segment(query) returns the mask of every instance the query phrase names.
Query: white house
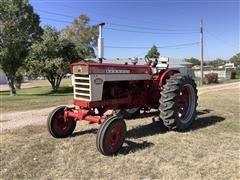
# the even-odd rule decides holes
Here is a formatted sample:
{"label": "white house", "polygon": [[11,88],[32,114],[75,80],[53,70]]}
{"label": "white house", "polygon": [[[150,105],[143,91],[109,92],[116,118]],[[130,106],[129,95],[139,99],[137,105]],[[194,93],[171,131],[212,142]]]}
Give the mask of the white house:
{"label": "white house", "polygon": [[217,67],[220,69],[226,68],[227,69],[234,69],[235,67],[234,63],[227,63],[225,64]]}
{"label": "white house", "polygon": [[235,67],[234,63],[227,63],[223,66],[225,66],[225,68],[235,68]]}

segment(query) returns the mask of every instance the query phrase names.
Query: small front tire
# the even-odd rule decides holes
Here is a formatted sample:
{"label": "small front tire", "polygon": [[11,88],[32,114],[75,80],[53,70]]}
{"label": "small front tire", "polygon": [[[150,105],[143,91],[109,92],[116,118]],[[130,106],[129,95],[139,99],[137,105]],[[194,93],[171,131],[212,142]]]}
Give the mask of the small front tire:
{"label": "small front tire", "polygon": [[68,118],[65,122],[64,117],[64,112],[65,106],[60,106],[53,110],[49,115],[47,121],[47,127],[49,132],[53,137],[58,138],[65,138],[72,134],[76,126],[76,121],[72,118]]}
{"label": "small front tire", "polygon": [[98,150],[104,155],[109,156],[115,154],[119,151],[123,144],[125,139],[126,131],[126,126],[125,121],[121,118],[117,116],[113,116],[103,122],[98,131],[96,139],[96,145]]}

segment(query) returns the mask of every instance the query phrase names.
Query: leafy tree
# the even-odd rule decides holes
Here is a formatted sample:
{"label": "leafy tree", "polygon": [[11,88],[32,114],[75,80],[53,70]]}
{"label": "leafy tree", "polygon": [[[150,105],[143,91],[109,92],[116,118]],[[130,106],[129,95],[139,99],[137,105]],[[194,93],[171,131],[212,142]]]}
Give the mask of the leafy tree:
{"label": "leafy tree", "polygon": [[235,66],[239,66],[240,64],[240,53],[239,53],[235,55],[231,58],[230,57],[230,61],[232,64],[233,62]]}
{"label": "leafy tree", "polygon": [[91,26],[89,25],[90,19],[85,15],[81,15],[76,19],[75,19],[71,25],[72,26],[67,26],[66,28],[62,30],[62,34],[65,38],[69,40],[73,43],[75,44],[78,54],[78,56],[82,59],[86,58],[90,58],[95,57],[94,49],[97,45],[98,30],[97,26]]}
{"label": "leafy tree", "polygon": [[216,59],[212,61],[209,61],[208,64],[211,65],[216,68],[221,65],[223,65],[227,62],[226,61],[219,58]]}
{"label": "leafy tree", "polygon": [[69,72],[69,68],[70,62],[78,59],[77,51],[75,49],[75,45],[71,42],[61,37],[58,31],[52,27],[48,26],[44,27],[44,32],[41,38],[42,40],[37,42],[32,45],[26,64],[29,74],[34,75],[41,75],[46,77],[51,84],[53,90],[57,90],[59,87],[62,79],[65,73]]}
{"label": "leafy tree", "polygon": [[193,58],[187,59],[185,59],[185,61],[191,63],[192,65],[190,66],[200,65],[200,60],[197,59],[192,57]]}
{"label": "leafy tree", "polygon": [[158,58],[160,55],[160,53],[159,53],[157,48],[154,44],[151,49],[150,49],[145,57],[154,58]]}
{"label": "leafy tree", "polygon": [[39,24],[39,16],[33,12],[33,7],[29,4],[28,0],[1,0],[0,3],[0,64],[7,77],[11,95],[16,95],[16,90],[14,85],[16,73],[19,67],[21,67],[28,53],[29,48],[33,42],[37,40],[41,36],[42,30]]}

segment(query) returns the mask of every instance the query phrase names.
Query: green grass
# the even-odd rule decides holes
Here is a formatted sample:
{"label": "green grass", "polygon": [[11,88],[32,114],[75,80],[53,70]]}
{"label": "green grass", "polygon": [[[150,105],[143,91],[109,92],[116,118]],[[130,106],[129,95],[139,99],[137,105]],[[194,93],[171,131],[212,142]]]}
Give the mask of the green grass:
{"label": "green grass", "polygon": [[0,154],[1,158],[0,179],[180,179],[215,179],[219,180],[232,179],[240,179],[240,136],[239,109],[240,105],[239,96],[239,89],[231,89],[207,93],[199,96],[198,117],[187,132],[171,132],[166,130],[160,122],[152,122],[152,116],[143,116],[139,118],[126,121],[128,130],[126,140],[122,148],[117,156],[110,157],[106,157],[102,155],[97,151],[95,143],[97,130],[100,125],[96,124],[89,125],[87,122],[78,122],[76,130],[72,136],[64,139],[54,139],[47,131],[46,126],[30,126],[20,129],[5,131],[0,134],[1,142]]}
{"label": "green grass", "polygon": [[70,104],[73,96],[72,92],[73,92],[72,86],[68,86],[64,85],[66,86],[61,86],[58,91],[54,92],[52,90],[50,86],[39,86],[31,88],[21,89],[17,91],[17,95],[15,96],[9,96],[9,92],[7,91],[0,92],[1,99],[0,110],[2,112],[17,111],[21,111],[33,109],[44,108],[58,105],[63,104]]}

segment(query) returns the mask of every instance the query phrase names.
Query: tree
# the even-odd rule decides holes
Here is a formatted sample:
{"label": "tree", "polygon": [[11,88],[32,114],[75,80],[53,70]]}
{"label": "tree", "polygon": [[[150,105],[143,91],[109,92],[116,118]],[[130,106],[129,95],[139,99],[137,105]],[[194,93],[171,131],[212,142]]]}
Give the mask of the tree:
{"label": "tree", "polygon": [[240,66],[240,53],[239,53],[235,55],[231,58],[230,57],[230,61],[232,64],[233,62],[235,66]]}
{"label": "tree", "polygon": [[196,65],[200,65],[200,60],[197,59],[192,57],[193,58],[187,59],[185,59],[185,61],[191,63],[192,65],[191,64],[192,67]]}
{"label": "tree", "polygon": [[33,7],[29,4],[28,0],[1,0],[0,3],[0,64],[3,70],[7,77],[11,95],[16,95],[16,90],[14,85],[16,73],[18,69],[22,66],[23,62],[26,57],[28,53],[29,48],[33,42],[39,39],[42,32],[41,26],[40,28],[39,23],[39,16],[33,12]]}
{"label": "tree", "polygon": [[150,49],[145,57],[154,58],[158,58],[160,55],[160,53],[159,53],[157,48],[154,44],[151,49]]}
{"label": "tree", "polygon": [[216,68],[219,66],[223,65],[227,62],[226,61],[219,58],[216,59],[212,61],[209,61],[208,64],[211,65]]}
{"label": "tree", "polygon": [[71,42],[75,44],[78,54],[78,56],[82,59],[87,58],[91,58],[96,57],[94,52],[94,48],[97,46],[98,28],[97,26],[91,26],[89,25],[90,19],[85,15],[81,15],[76,19],[74,20],[71,26],[68,26],[64,29],[63,29],[61,34],[67,39],[71,41]]}
{"label": "tree", "polygon": [[46,26],[44,29],[44,32],[41,38],[41,40],[33,44],[26,62],[26,66],[29,74],[34,75],[41,75],[47,78],[51,84],[53,90],[57,90],[59,87],[62,79],[64,75],[69,71],[70,63],[78,59],[78,55],[74,44],[68,40],[61,37],[59,32],[54,28],[50,26]]}

